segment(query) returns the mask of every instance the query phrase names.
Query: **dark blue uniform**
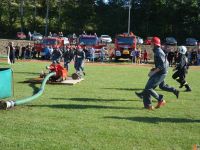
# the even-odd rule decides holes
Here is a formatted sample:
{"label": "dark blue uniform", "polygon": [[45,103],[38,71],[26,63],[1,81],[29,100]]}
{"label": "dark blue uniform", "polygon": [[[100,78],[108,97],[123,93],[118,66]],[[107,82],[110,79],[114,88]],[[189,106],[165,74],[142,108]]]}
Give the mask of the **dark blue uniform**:
{"label": "dark blue uniform", "polygon": [[14,64],[15,62],[15,49],[11,44],[9,47],[9,56],[10,62]]}
{"label": "dark blue uniform", "polygon": [[187,57],[183,54],[179,53],[177,61],[177,64],[175,69],[176,71],[172,76],[172,78],[176,80],[176,81],[180,83],[180,87],[181,89],[184,85],[186,89],[186,91],[191,91],[191,89],[189,85],[185,79],[187,73],[188,67],[188,62]]}
{"label": "dark blue uniform", "polygon": [[60,63],[61,55],[62,57],[62,52],[58,49],[54,49],[53,53],[52,54],[52,62],[55,63]]}
{"label": "dark blue uniform", "polygon": [[69,64],[73,58],[73,54],[74,55],[72,50],[68,49],[64,52],[63,56],[64,60],[64,66],[69,72]]}
{"label": "dark blue uniform", "polygon": [[75,57],[75,62],[74,66],[77,72],[83,72],[84,70],[84,64],[85,56],[85,52],[81,50],[82,51],[77,50],[74,55]]}

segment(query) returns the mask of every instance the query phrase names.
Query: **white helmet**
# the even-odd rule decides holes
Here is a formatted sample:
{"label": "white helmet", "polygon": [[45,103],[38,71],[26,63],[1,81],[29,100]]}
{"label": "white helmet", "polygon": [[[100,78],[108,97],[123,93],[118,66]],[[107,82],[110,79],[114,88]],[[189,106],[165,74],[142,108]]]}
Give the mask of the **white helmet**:
{"label": "white helmet", "polygon": [[186,54],[187,50],[188,49],[184,46],[179,46],[178,50],[179,48],[179,53],[184,54]]}

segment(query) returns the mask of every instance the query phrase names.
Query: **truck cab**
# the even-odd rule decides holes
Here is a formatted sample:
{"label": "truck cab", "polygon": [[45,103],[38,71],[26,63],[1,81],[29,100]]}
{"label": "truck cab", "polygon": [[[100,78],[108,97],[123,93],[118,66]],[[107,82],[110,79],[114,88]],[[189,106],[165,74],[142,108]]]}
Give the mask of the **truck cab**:
{"label": "truck cab", "polygon": [[86,50],[86,57],[90,57],[91,56],[90,53],[90,49],[93,48],[94,50],[94,59],[99,59],[101,54],[100,55],[101,51],[101,48],[107,46],[104,44],[100,44],[99,41],[98,37],[95,35],[80,35],[78,41],[78,45],[79,43],[82,47],[82,48]]}
{"label": "truck cab", "polygon": [[121,58],[131,58],[132,56],[131,57],[132,52],[136,47],[137,39],[136,41],[136,36],[133,34],[129,34],[123,33],[125,34],[120,34],[115,37],[115,46],[113,54],[114,58],[117,60]]}
{"label": "truck cab", "polygon": [[44,58],[45,58],[49,59],[51,54],[50,50],[49,52],[49,47],[52,47],[53,49],[58,48],[63,49],[66,43],[65,42],[63,38],[57,37],[49,37],[45,38],[41,40],[36,41],[34,44],[34,46],[37,52],[40,52],[41,57]]}

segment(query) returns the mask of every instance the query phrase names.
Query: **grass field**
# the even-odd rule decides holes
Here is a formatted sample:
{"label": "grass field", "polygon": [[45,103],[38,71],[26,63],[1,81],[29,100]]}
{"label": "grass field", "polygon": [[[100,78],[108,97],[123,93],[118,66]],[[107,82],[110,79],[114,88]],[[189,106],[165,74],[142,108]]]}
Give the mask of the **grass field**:
{"label": "grass field", "polygon": [[[26,105],[20,106],[8,111],[0,110],[0,149],[3,150],[63,150],[141,150],[149,150],[153,149],[162,150],[191,150],[194,144],[200,144],[200,68],[196,67],[191,67],[187,79],[193,90],[190,94],[181,89],[180,97],[178,101],[174,95],[157,89],[158,92],[164,94],[167,102],[166,106],[154,111],[150,111],[143,109],[143,103],[134,94],[134,92],[142,90],[147,80],[147,76],[150,66],[119,65],[98,65],[86,64],[86,73],[85,80],[75,86],[57,85],[47,85],[44,94],[36,100]],[[41,84],[33,84],[23,83],[26,79],[37,77],[41,71],[49,63],[45,62],[18,62],[12,66],[14,72],[15,94],[14,99],[22,98],[33,95],[39,88]],[[169,84],[178,88],[179,85],[171,79],[172,69],[170,69],[166,82]],[[1,67],[8,66],[2,62]],[[152,103],[156,106],[156,100]]]}

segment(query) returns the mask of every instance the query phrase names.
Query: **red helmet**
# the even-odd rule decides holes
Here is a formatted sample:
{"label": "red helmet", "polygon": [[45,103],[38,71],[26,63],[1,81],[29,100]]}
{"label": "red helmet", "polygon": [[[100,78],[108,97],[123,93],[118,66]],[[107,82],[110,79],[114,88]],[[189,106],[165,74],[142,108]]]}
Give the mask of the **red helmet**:
{"label": "red helmet", "polygon": [[161,45],[160,38],[156,37],[153,37],[151,41],[151,43],[155,45],[160,47]]}

